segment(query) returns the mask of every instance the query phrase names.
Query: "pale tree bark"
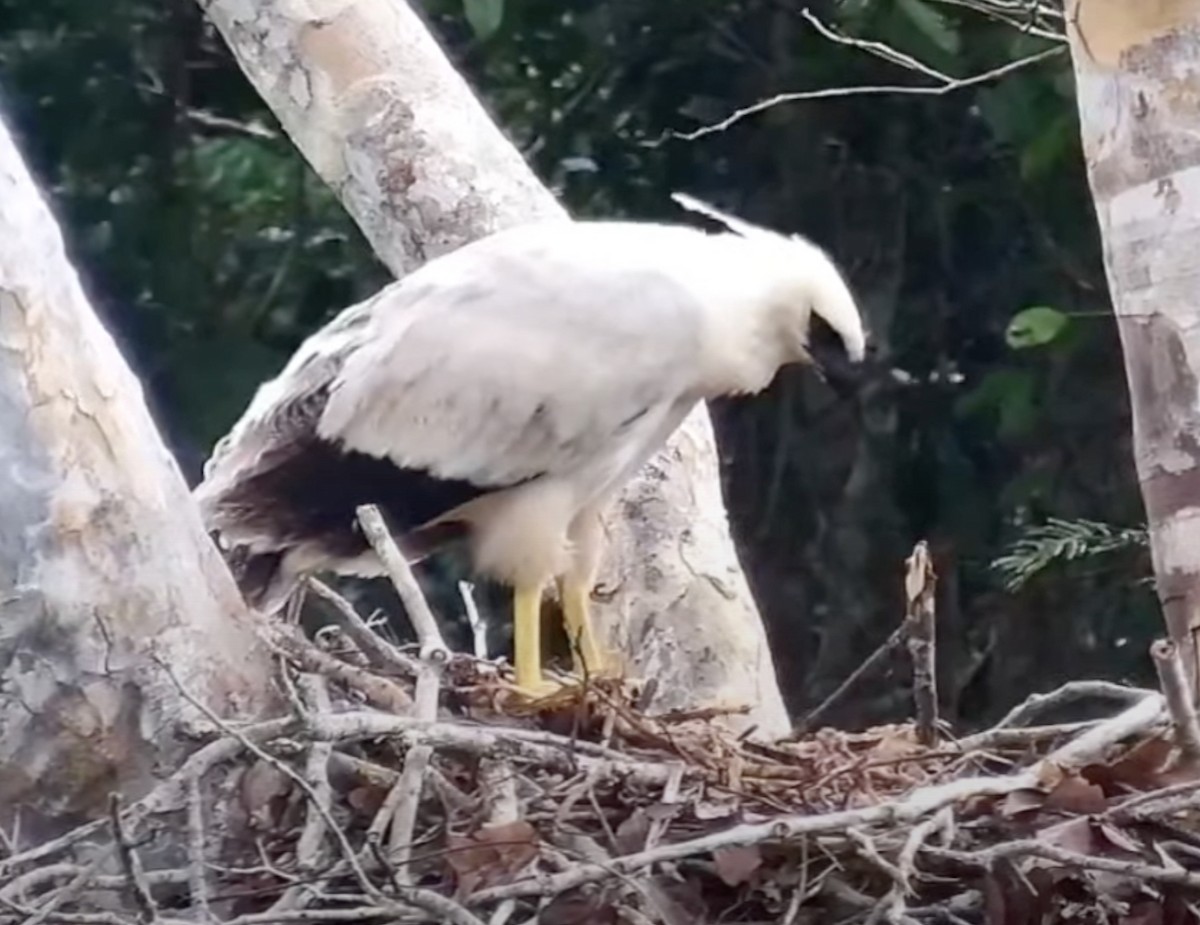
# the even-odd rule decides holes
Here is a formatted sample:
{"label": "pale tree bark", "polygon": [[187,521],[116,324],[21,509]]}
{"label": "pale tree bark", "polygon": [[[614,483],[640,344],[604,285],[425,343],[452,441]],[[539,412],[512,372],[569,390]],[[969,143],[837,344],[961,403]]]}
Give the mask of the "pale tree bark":
{"label": "pale tree bark", "polygon": [[[494,231],[533,220],[568,218],[494,123],[413,10],[401,0],[310,0],[304,4],[256,0],[199,0],[251,80],[314,169],[337,193],[382,259],[398,277],[426,260]],[[630,674],[659,680],[655,709],[686,708],[717,704],[750,706],[746,721],[766,734],[784,732],[787,721],[763,627],[732,544],[719,484],[714,438],[706,409],[701,408],[620,498],[609,519],[610,551],[600,585],[612,592],[598,606],[610,638],[620,640]]]}
{"label": "pale tree bark", "polygon": [[203,528],[181,475],[154,427],[139,384],[93,311],[65,254],[62,237],[4,125],[0,123],[0,673],[0,823],[10,832],[16,816],[26,846],[84,817],[104,812],[112,789],[131,799],[144,794],[163,770],[173,768],[186,750],[195,714],[162,664],[169,664],[187,691],[224,716],[261,713],[269,704],[272,663],[228,574]]}
{"label": "pale tree bark", "polygon": [[1195,649],[1190,628],[1200,608],[1200,241],[1200,0],[1133,2],[1126,0],[1071,0],[1066,19],[1075,72],[1084,150],[1103,243],[1107,275],[1124,353],[1132,403],[1136,464],[1147,515],[1158,590],[1170,635],[1187,655],[1186,663],[1195,677]]}

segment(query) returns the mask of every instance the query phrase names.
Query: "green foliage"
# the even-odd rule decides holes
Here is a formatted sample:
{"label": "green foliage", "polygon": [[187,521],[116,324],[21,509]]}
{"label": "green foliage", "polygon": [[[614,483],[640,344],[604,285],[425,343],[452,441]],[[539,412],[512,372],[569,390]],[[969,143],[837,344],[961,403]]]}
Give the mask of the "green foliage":
{"label": "green foliage", "polygon": [[1028,434],[1036,423],[1038,411],[1038,384],[1036,372],[1029,369],[1002,367],[987,372],[979,384],[960,398],[955,408],[962,416],[995,415],[997,436],[1003,439],[1016,439]]}
{"label": "green foliage", "polygon": [[494,34],[500,27],[503,21],[505,0],[463,0],[463,13],[478,39],[485,40]]}
{"label": "green foliage", "polygon": [[957,55],[961,48],[961,38],[959,33],[946,15],[925,0],[896,0],[896,7],[912,24],[927,39],[943,52],[949,55]]}
{"label": "green foliage", "polygon": [[1006,342],[1013,350],[1020,350],[1043,346],[1052,343],[1063,333],[1070,321],[1069,317],[1061,311],[1045,306],[1037,306],[1020,311],[1011,319],[1005,333]]}
{"label": "green foliage", "polygon": [[991,563],[991,567],[998,575],[1007,591],[1018,591],[1035,578],[1042,576],[1054,566],[1112,554],[1145,549],[1148,544],[1148,534],[1144,528],[1123,528],[1088,520],[1068,521],[1050,517],[1044,524],[1028,528],[1006,552]]}

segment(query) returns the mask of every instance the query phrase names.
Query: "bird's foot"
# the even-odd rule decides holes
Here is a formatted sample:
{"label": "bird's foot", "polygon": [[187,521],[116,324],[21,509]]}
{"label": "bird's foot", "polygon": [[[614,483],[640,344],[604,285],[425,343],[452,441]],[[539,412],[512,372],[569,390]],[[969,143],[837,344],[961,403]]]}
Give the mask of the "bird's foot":
{"label": "bird's foot", "polygon": [[531,701],[538,701],[550,698],[567,690],[569,686],[544,677],[533,680],[518,681],[511,689],[520,698]]}
{"label": "bird's foot", "polygon": [[573,674],[580,679],[592,679],[613,680],[622,677],[622,657],[616,652],[611,650],[597,649],[586,658],[581,658],[577,652],[573,658]]}

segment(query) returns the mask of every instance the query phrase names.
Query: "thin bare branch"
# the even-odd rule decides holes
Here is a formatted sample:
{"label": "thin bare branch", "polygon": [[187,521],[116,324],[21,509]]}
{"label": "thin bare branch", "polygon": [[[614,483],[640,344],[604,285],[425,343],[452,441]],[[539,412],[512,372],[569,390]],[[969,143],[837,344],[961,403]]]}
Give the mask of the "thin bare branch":
{"label": "thin bare branch", "polygon": [[435,618],[406,559],[391,535],[381,512],[375,505],[365,505],[358,508],[357,516],[365,535],[383,564],[388,575],[400,598],[417,635],[422,651],[422,660],[446,662],[450,655]]}
{"label": "thin bare branch", "polygon": [[420,663],[404,654],[374,631],[361,616],[350,602],[327,585],[310,577],[307,582],[314,593],[331,606],[339,625],[360,647],[378,667],[392,667],[409,676],[416,677]]}
{"label": "thin bare branch", "polygon": [[127,889],[138,911],[139,921],[146,925],[159,922],[159,911],[147,882],[144,868],[122,819],[120,800],[116,793],[110,796],[109,813],[118,858],[124,871],[127,882]]}
{"label": "thin bare branch", "polygon": [[711,134],[723,132],[744,119],[779,106],[799,102],[863,96],[896,95],[927,96],[944,96],[966,88],[992,82],[1022,69],[1036,65],[1066,52],[1065,47],[1054,47],[1027,56],[989,70],[963,78],[954,78],[950,82],[933,85],[915,85],[893,84],[834,87],[808,91],[791,91],[780,93],[738,109],[723,119],[688,132],[667,131],[660,140],[649,144],[656,146],[669,139],[693,141]]}

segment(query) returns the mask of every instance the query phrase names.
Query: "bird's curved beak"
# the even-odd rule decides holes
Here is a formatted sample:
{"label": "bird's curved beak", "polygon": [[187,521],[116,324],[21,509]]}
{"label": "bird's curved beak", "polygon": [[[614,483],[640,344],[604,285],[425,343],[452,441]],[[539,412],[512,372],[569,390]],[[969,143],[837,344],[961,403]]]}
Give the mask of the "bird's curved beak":
{"label": "bird's curved beak", "polygon": [[809,345],[808,350],[817,371],[821,377],[840,398],[849,399],[857,396],[870,377],[869,352],[867,359],[856,361],[850,358],[840,340],[833,342],[825,339],[821,339]]}

